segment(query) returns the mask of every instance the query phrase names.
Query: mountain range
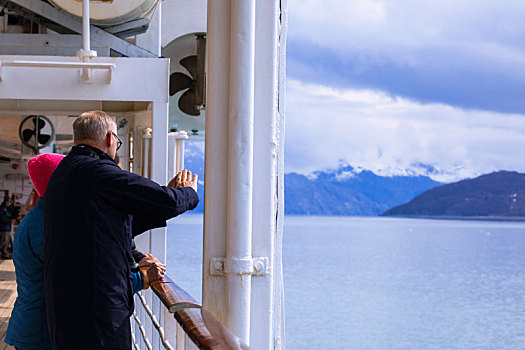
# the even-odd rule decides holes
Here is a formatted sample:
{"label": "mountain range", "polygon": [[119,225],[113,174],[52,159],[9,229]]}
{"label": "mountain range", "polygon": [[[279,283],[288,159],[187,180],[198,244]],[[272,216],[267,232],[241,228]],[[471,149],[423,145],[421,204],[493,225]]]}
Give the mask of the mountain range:
{"label": "mountain range", "polygon": [[[410,174],[393,176],[379,175],[369,170],[357,169],[349,165],[342,165],[338,169],[322,170],[306,175],[295,173],[287,173],[284,180],[285,190],[285,214],[290,215],[306,215],[375,216],[379,215],[394,216],[471,217],[475,216],[492,217],[525,217],[525,174],[511,171],[500,171],[448,184],[437,182],[427,175]],[[201,147],[191,142],[186,144],[185,167],[199,175],[198,195],[201,200],[194,212],[203,213],[204,183],[204,154]],[[437,169],[418,164],[425,174],[436,175]]]}
{"label": "mountain range", "polygon": [[403,216],[464,217],[525,217],[525,175],[514,171],[498,171],[478,177],[436,187],[417,196],[409,202],[385,211],[382,215],[387,216]]}
{"label": "mountain range", "polygon": [[[285,175],[285,213],[295,215],[334,215],[375,216],[394,206],[407,202],[420,193],[441,184],[427,176],[381,176],[367,170],[356,169],[345,164],[336,170],[328,170],[318,171],[307,176],[295,173],[289,173]],[[198,174],[199,178],[198,194],[201,200],[194,212],[203,213],[204,153],[200,147],[189,141],[186,145],[185,160],[185,167]]]}
{"label": "mountain range", "polygon": [[307,176],[295,173],[289,173],[285,175],[285,213],[295,215],[330,215],[353,216],[375,216],[394,206],[407,202],[419,193],[442,184],[426,176],[419,175],[407,176],[382,176],[368,170],[358,170],[348,165],[334,170],[319,171]]}

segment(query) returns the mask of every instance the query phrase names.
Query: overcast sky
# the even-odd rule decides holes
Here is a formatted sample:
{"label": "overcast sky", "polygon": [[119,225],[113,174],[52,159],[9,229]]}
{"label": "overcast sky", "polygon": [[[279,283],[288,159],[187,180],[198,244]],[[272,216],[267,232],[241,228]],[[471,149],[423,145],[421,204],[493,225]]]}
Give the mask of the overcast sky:
{"label": "overcast sky", "polygon": [[386,173],[420,171],[423,165],[434,167],[441,175],[442,180],[462,178],[500,169],[525,171],[525,84],[525,1],[453,0],[402,0],[390,1],[356,0],[288,0],[287,75],[286,170],[304,173],[345,164]]}

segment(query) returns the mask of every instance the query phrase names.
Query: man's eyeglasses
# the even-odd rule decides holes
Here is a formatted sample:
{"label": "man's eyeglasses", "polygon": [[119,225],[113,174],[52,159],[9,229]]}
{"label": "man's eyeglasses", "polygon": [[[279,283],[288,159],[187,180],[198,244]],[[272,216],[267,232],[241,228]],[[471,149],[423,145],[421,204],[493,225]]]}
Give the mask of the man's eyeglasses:
{"label": "man's eyeglasses", "polygon": [[117,139],[117,146],[116,150],[119,150],[122,145],[122,141],[119,138],[115,133],[111,131],[112,132],[108,132],[108,136],[110,134],[116,137]]}

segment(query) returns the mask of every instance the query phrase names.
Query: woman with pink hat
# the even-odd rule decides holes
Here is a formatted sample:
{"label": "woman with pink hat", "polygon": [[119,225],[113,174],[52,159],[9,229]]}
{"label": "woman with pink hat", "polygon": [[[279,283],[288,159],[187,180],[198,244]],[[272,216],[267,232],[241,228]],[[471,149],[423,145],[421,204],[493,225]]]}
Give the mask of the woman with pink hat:
{"label": "woman with pink hat", "polygon": [[5,341],[19,349],[52,349],[50,341],[46,318],[44,287],[44,272],[43,257],[44,253],[43,230],[44,225],[43,212],[44,194],[50,177],[64,156],[59,154],[43,154],[30,159],[28,163],[28,172],[33,185],[39,197],[35,206],[27,214],[18,226],[14,238],[13,258],[16,272],[17,291],[18,295],[10,318]]}

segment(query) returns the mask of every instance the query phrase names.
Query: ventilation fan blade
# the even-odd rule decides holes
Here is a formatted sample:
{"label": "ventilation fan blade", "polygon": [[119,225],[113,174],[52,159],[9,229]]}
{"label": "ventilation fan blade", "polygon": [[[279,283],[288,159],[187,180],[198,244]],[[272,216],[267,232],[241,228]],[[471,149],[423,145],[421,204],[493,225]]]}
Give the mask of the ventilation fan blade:
{"label": "ventilation fan blade", "polygon": [[28,142],[34,134],[34,131],[29,129],[26,129],[22,131],[22,133],[23,141]]}
{"label": "ventilation fan blade", "polygon": [[170,96],[174,95],[175,94],[179,91],[189,88],[193,87],[193,81],[190,77],[185,74],[178,72],[176,72],[170,75],[169,88],[169,92]]}
{"label": "ventilation fan blade", "polygon": [[184,93],[183,93],[178,102],[178,105],[181,110],[185,113],[189,115],[195,116],[199,116],[200,115],[200,111],[196,107],[195,91],[193,87]]}
{"label": "ventilation fan blade", "polygon": [[38,136],[38,143],[41,144],[46,144],[51,138],[51,136],[50,135],[42,134]]}
{"label": "ventilation fan blade", "polygon": [[[39,119],[38,122],[38,129],[43,129],[45,125],[45,121],[41,119]],[[35,130],[37,126],[36,125],[36,117],[33,119],[32,120],[32,121],[35,126]]]}
{"label": "ventilation fan blade", "polygon": [[193,56],[188,56],[180,60],[179,63],[188,70],[188,71],[194,80],[195,79],[197,75],[197,56],[195,55],[191,55]]}

